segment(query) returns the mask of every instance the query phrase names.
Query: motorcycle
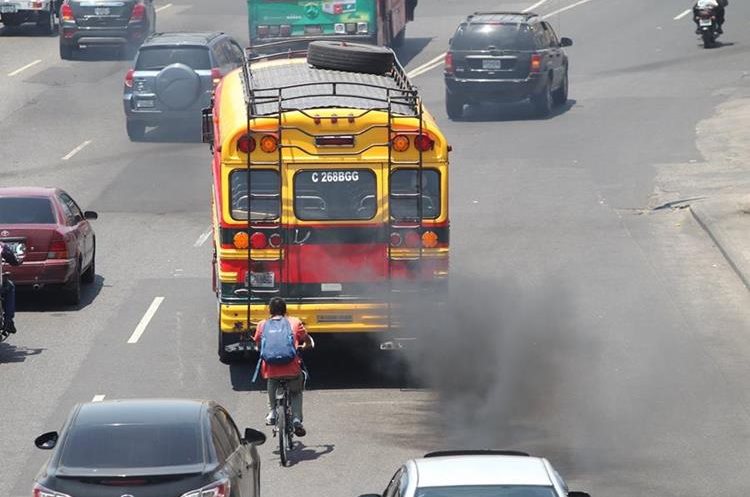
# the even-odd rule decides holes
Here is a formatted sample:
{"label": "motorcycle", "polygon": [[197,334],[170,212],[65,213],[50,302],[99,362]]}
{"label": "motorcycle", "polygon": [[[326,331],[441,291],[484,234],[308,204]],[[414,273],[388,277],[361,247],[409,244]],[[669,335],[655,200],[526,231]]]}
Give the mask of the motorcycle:
{"label": "motorcycle", "polygon": [[709,48],[713,47],[719,35],[719,26],[715,14],[712,9],[704,9],[697,12],[698,31],[702,38],[704,46],[704,48]]}
{"label": "motorcycle", "polygon": [[[14,253],[19,262],[19,264],[23,262],[26,252],[26,248],[24,243],[19,241],[5,241],[1,243],[9,246]],[[7,339],[9,335],[5,331],[5,317],[4,300],[2,297],[2,293],[0,293],[0,344]],[[5,270],[6,263],[4,261],[0,261],[0,289],[4,288],[5,280],[8,276],[8,274]]]}

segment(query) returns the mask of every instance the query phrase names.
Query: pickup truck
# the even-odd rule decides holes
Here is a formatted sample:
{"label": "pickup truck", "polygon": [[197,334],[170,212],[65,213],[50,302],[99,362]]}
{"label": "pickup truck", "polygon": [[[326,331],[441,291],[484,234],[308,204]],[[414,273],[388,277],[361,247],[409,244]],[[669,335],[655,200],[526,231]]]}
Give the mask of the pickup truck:
{"label": "pickup truck", "polygon": [[22,23],[33,22],[47,34],[54,34],[58,25],[57,19],[61,5],[63,0],[38,0],[34,1],[28,0],[0,0],[0,22],[6,27],[10,26],[12,27],[21,25]]}

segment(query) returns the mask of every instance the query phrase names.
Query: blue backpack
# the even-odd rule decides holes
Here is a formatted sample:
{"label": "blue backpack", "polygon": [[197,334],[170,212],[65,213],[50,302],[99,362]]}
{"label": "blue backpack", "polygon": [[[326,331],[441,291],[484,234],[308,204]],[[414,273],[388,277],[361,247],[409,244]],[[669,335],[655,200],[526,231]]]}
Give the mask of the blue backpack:
{"label": "blue backpack", "polygon": [[285,317],[281,319],[268,319],[263,326],[260,350],[260,359],[269,364],[275,365],[280,364],[287,364],[293,361],[297,356],[294,337],[289,320]]}

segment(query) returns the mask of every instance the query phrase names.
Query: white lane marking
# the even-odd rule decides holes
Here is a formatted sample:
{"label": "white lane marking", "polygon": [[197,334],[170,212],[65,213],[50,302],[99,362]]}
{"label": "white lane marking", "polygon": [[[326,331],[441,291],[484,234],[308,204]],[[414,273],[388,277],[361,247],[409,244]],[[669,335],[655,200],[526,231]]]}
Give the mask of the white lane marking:
{"label": "white lane marking", "polygon": [[592,1],[594,0],[581,0],[579,1],[567,6],[552,12],[544,15],[545,18],[553,16],[572,9],[581,5],[583,5]]}
{"label": "white lane marking", "polygon": [[542,5],[548,1],[549,0],[539,0],[538,2],[522,10],[523,13],[526,13],[531,11]]}
{"label": "white lane marking", "polygon": [[209,227],[208,230],[201,234],[198,238],[194,244],[194,247],[199,247],[201,246],[208,240],[212,233],[212,227]]}
{"label": "white lane marking", "polygon": [[105,399],[106,395],[101,394],[99,395],[95,395],[92,400],[91,402],[101,402]]}
{"label": "white lane marking", "polygon": [[86,140],[81,144],[74,149],[69,153],[63,157],[62,158],[63,161],[67,161],[77,154],[85,148],[92,143],[92,140]]}
{"label": "white lane marking", "polygon": [[686,10],[679,14],[673,18],[675,21],[679,20],[683,18],[692,12],[692,9],[686,9]]}
{"label": "white lane marking", "polygon": [[129,344],[136,344],[139,340],[153,317],[164,300],[164,297],[155,297],[151,304],[127,342]]}
{"label": "white lane marking", "polygon": [[41,58],[36,60],[24,66],[9,73],[8,74],[9,77],[13,77],[30,68],[42,62]]}
{"label": "white lane marking", "polygon": [[409,77],[413,77],[412,74],[421,74],[421,71],[426,68],[430,68],[436,64],[440,64],[444,59],[446,53],[442,53],[429,61],[411,70],[407,75]]}
{"label": "white lane marking", "polygon": [[443,57],[444,59],[445,54],[442,54],[441,59],[434,62],[427,66],[416,69],[406,74],[410,78],[414,78],[420,75],[442,66],[444,63]]}
{"label": "white lane marking", "polygon": [[173,6],[172,2],[162,6],[155,9],[155,13],[156,11],[157,13],[167,9]]}

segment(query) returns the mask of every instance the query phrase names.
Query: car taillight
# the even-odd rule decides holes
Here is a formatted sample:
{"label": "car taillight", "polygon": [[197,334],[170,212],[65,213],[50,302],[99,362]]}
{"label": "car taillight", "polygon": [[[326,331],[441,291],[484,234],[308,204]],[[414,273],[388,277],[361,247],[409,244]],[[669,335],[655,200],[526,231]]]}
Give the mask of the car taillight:
{"label": "car taillight", "polygon": [[445,74],[451,75],[454,74],[455,70],[454,65],[453,56],[452,52],[446,52],[445,57],[445,66],[444,70]]}
{"label": "car taillight", "polygon": [[211,76],[213,84],[214,87],[219,86],[217,85],[221,82],[222,76],[223,78],[221,71],[217,68],[213,68],[211,71]]}
{"label": "car taillight", "polygon": [[64,4],[61,6],[60,15],[60,19],[63,21],[75,21],[74,16],[72,8],[69,4]]}
{"label": "car taillight", "polygon": [[225,479],[217,483],[185,493],[180,497],[229,497],[231,488],[229,480]]}
{"label": "car taillight", "polygon": [[130,69],[126,74],[125,78],[124,83],[127,88],[132,88],[134,83],[134,69]]}
{"label": "car taillight", "polygon": [[53,491],[37,483],[35,483],[33,487],[32,494],[33,497],[71,497],[68,495]]}
{"label": "car taillight", "polygon": [[50,244],[47,259],[67,259],[68,257],[67,243],[62,239],[55,239]]}
{"label": "car taillight", "polygon": [[539,54],[532,54],[531,58],[530,67],[530,72],[534,73],[538,73],[541,71],[542,61],[542,56]]}
{"label": "car taillight", "polygon": [[142,4],[136,4],[133,8],[131,15],[130,22],[139,22],[145,20],[146,14],[146,7]]}

